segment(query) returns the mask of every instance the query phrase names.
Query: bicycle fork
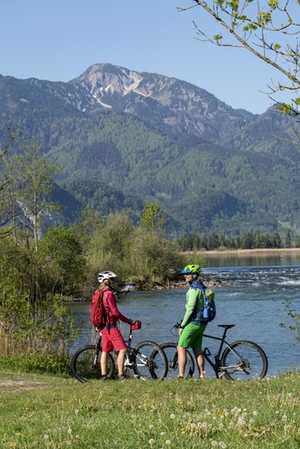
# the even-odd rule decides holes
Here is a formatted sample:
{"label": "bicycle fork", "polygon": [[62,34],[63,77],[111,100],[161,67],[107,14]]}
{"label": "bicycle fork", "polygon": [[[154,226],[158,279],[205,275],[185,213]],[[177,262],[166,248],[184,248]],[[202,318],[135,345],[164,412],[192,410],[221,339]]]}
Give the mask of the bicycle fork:
{"label": "bicycle fork", "polygon": [[124,369],[134,370],[133,371],[135,380],[136,379],[146,380],[141,375],[137,374],[136,373],[136,368],[137,364],[136,360],[134,363],[132,360],[132,354],[130,354],[127,350],[124,363]]}
{"label": "bicycle fork", "polygon": [[96,349],[95,354],[93,361],[92,367],[94,368],[98,368],[97,367],[99,363],[99,351],[100,350]]}

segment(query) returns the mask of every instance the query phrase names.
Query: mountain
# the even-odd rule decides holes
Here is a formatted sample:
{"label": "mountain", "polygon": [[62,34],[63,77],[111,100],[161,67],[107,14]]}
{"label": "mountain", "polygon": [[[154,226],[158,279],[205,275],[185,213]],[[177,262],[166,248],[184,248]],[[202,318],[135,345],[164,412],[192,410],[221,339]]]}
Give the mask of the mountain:
{"label": "mountain", "polygon": [[[170,234],[177,235],[188,232],[228,234],[235,235],[248,232],[297,232],[300,216],[300,189],[298,172],[299,154],[291,142],[294,137],[289,118],[271,109],[258,116],[243,110],[234,110],[203,89],[186,82],[156,74],[137,72],[108,64],[96,64],[77,78],[66,83],[34,79],[23,80],[0,76],[0,143],[4,144],[8,127],[17,123],[24,139],[38,138],[47,159],[62,167],[56,181],[61,202],[67,205],[72,203],[76,210],[85,205],[95,208],[105,214],[116,210],[131,209],[138,215],[144,201],[160,201],[162,208],[168,216],[168,229]],[[72,213],[68,218],[74,220]]]}
{"label": "mountain", "polygon": [[36,79],[28,80],[31,85],[38,87],[49,95],[59,99],[66,105],[71,105],[81,111],[89,114],[98,112],[103,110],[130,113],[163,132],[189,135],[190,134],[202,136],[209,140],[223,139],[230,136],[229,130],[233,127],[238,129],[242,128],[256,116],[244,110],[234,110],[203,89],[186,82],[156,74],[140,73],[109,64],[95,64],[77,78],[67,83],[43,81]]}

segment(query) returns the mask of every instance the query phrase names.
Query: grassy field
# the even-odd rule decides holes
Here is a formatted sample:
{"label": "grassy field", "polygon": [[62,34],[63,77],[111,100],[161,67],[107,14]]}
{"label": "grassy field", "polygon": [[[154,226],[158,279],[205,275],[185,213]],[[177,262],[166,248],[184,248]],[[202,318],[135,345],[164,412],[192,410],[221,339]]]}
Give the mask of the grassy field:
{"label": "grassy field", "polygon": [[1,420],[0,435],[0,447],[21,449],[34,448],[42,449],[47,448],[118,449],[173,448],[184,449],[229,448],[227,449],[274,448],[291,449],[300,447],[300,373],[288,373],[278,378],[268,379],[252,382],[231,382],[212,379],[156,382],[133,380],[123,382],[111,381],[101,383],[96,381],[82,385],[74,379],[16,373],[0,370],[0,392],[1,396],[0,411]]}

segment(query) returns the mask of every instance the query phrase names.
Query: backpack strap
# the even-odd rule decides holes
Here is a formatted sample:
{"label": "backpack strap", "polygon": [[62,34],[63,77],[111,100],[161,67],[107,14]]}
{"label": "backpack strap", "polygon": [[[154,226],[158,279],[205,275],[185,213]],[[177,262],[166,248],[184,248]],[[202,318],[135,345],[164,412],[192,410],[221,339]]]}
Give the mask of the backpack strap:
{"label": "backpack strap", "polygon": [[103,306],[106,313],[106,321],[105,319],[106,323],[109,319],[109,306],[105,307],[105,301],[104,303],[105,296],[105,292],[110,290],[111,289],[107,286],[106,285],[103,289],[99,290],[102,294],[102,296]]}

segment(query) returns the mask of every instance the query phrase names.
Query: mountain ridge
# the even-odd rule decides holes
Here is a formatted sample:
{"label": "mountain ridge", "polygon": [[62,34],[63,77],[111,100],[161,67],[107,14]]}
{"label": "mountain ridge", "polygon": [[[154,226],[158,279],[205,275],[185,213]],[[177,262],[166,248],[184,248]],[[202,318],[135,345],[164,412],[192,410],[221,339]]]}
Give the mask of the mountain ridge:
{"label": "mountain ridge", "polygon": [[[54,82],[32,78],[25,80],[0,76],[0,139],[3,143],[8,127],[17,123],[25,139],[39,138],[46,159],[61,165],[61,171],[56,181],[83,206],[91,206],[106,213],[121,209],[122,204],[139,214],[144,201],[159,201],[169,217],[169,232],[171,236],[189,232],[205,233],[214,232],[236,235],[249,231],[270,232],[286,229],[296,232],[300,218],[300,190],[298,173],[299,155],[290,143],[283,145],[283,138],[288,143],[291,135],[291,124],[286,116],[278,114],[270,107],[263,115],[255,115],[245,110],[234,110],[203,89],[183,81],[157,74],[138,72],[109,64],[95,64],[69,82]],[[274,138],[275,132],[281,139]],[[112,208],[108,206],[111,197]]]}
{"label": "mountain ridge", "polygon": [[[245,120],[251,120],[257,116],[242,109],[235,110],[205,90],[190,83],[154,73],[138,72],[110,64],[94,64],[79,76],[66,83],[58,82],[41,81],[34,78],[29,79],[30,82],[49,92],[56,90],[56,94],[65,102],[73,105],[82,112],[94,113],[106,109],[121,111],[135,115],[163,132],[185,134],[206,135],[208,139],[216,140],[227,136],[228,120],[236,122],[236,126],[241,127],[245,126]],[[216,116],[219,127],[212,127],[212,121]],[[154,107],[156,114],[151,113]]]}

